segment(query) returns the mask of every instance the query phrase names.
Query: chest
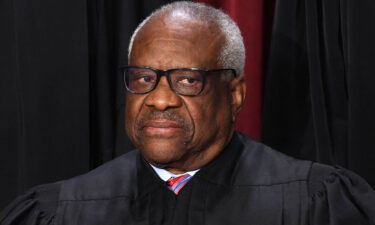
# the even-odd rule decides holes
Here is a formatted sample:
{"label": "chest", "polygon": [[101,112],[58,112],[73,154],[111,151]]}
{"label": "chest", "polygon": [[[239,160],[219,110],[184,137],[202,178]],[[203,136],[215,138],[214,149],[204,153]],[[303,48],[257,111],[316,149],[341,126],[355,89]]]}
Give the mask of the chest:
{"label": "chest", "polygon": [[245,186],[229,187],[206,184],[196,184],[188,185],[176,196],[164,187],[160,187],[145,195],[135,199],[119,196],[115,198],[95,200],[67,202],[61,202],[56,225],[70,224],[89,225],[109,224],[118,225],[122,224],[133,225],[224,225],[232,224],[241,225],[247,225],[254,224],[258,225],[297,224],[305,224],[307,219],[307,202],[305,182],[289,182],[291,183],[259,186]]}

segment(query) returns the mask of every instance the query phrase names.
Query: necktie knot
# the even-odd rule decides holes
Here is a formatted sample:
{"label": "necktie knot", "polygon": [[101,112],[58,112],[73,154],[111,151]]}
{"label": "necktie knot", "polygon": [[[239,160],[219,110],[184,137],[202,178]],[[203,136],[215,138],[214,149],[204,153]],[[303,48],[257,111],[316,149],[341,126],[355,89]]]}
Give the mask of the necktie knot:
{"label": "necktie knot", "polygon": [[170,190],[171,190],[177,195],[179,192],[187,183],[187,182],[193,177],[188,174],[186,174],[181,176],[175,177],[173,177],[167,180],[167,183]]}

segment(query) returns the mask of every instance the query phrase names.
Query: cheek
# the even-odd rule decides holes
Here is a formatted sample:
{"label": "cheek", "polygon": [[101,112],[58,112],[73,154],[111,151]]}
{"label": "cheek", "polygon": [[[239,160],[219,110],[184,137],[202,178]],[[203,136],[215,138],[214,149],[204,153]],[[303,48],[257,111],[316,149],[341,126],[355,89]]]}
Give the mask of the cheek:
{"label": "cheek", "polygon": [[128,93],[125,100],[125,128],[126,132],[130,138],[134,136],[134,123],[141,110],[142,104],[143,104],[143,100],[142,96],[136,96],[138,95]]}
{"label": "cheek", "polygon": [[226,132],[222,130],[229,128],[230,118],[230,103],[229,98],[224,94],[215,93],[205,96],[201,96],[204,98],[198,102],[188,102],[187,105],[193,121],[195,129],[195,138],[200,138],[210,136],[215,136],[221,132]]}

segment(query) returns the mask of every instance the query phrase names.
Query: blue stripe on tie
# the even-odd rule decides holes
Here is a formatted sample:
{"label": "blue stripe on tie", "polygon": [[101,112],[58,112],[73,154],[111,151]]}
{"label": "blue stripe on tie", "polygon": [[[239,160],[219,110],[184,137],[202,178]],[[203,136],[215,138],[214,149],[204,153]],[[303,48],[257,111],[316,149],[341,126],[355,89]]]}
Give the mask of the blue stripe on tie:
{"label": "blue stripe on tie", "polygon": [[190,174],[189,176],[187,176],[177,183],[176,188],[175,186],[173,191],[176,193],[177,192],[178,194],[178,192],[191,178]]}
{"label": "blue stripe on tie", "polygon": [[[169,186],[170,189],[177,195],[179,192],[186,184],[186,183],[193,177],[188,174],[186,174],[182,176],[184,177],[172,186]],[[173,178],[170,179],[172,179],[179,178],[177,177]]]}

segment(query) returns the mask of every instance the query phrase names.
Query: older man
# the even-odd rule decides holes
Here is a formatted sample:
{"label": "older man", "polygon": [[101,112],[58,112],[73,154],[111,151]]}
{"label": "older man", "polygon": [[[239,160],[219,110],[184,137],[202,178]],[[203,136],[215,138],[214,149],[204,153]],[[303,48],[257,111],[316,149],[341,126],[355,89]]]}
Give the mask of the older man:
{"label": "older man", "polygon": [[17,199],[2,213],[1,224],[55,224],[83,225],[106,224],[176,224],[180,225],[191,224],[197,225],[248,224],[375,224],[375,193],[362,179],[348,171],[311,162],[294,159],[277,152],[234,131],[235,118],[243,103],[246,88],[243,79],[243,71],[245,52],[241,35],[237,26],[225,13],[210,7],[190,2],[176,2],[159,9],[139,25],[132,38],[129,48],[129,66],[123,68],[125,86],[127,90],[125,115],[127,133],[137,149],[106,164],[87,174],[61,182],[37,187]]}

